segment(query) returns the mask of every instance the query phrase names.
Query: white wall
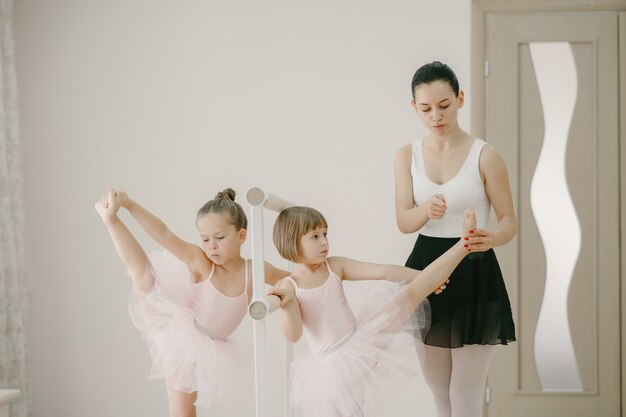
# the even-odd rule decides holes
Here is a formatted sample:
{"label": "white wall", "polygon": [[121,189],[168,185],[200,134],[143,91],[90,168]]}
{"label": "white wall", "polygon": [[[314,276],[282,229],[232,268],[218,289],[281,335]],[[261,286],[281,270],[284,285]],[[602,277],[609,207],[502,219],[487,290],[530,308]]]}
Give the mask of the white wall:
{"label": "white wall", "polygon": [[[35,417],[166,416],[166,400],[162,382],[147,381],[148,353],[127,315],[128,278],[92,205],[110,184],[126,190],[187,240],[197,241],[194,223],[196,209],[227,185],[239,192],[240,202],[248,186],[259,185],[296,202],[320,208],[331,224],[332,253],[370,261],[403,264],[412,247],[414,236],[402,236],[395,227],[393,196],[393,160],[396,149],[426,133],[409,106],[411,76],[419,65],[437,58],[451,65],[468,91],[470,75],[470,0],[406,1],[266,1],[58,0],[20,0],[15,2],[15,27],[27,217],[27,239],[32,292],[30,354]],[[406,402],[388,410],[394,416],[433,415],[432,400],[424,383],[417,379],[408,382]],[[469,107],[461,113],[461,124],[469,128]],[[362,290],[351,286],[348,296],[357,299]],[[270,330],[278,347],[279,335],[274,325]],[[279,410],[277,395],[273,394],[272,410]],[[144,235],[139,236],[146,247],[154,247]]]}

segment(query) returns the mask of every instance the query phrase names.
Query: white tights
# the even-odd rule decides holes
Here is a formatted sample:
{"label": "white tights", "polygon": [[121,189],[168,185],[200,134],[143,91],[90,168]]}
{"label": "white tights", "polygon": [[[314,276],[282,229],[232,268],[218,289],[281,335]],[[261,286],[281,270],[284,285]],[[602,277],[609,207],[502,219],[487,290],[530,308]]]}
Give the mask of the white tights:
{"label": "white tights", "polygon": [[424,376],[434,397],[437,417],[482,417],[482,409],[486,379],[494,346],[488,345],[467,345],[463,347],[454,349],[435,347],[422,344],[418,342],[417,352]]}

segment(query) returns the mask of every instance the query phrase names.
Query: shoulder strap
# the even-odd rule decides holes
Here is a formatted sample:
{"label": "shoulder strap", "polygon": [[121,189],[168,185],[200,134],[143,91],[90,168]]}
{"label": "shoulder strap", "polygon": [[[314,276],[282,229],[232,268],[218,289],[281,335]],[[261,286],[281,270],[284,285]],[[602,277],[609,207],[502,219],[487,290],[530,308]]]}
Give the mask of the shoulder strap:
{"label": "shoulder strap", "polygon": [[329,273],[330,274],[334,274],[334,272],[333,272],[327,259],[324,262],[326,266]]}
{"label": "shoulder strap", "polygon": [[468,160],[468,164],[464,164],[468,167],[466,168],[473,171],[475,170],[479,170],[480,158],[481,153],[483,148],[486,143],[485,141],[479,138],[475,138],[467,158]]}
{"label": "shoulder strap", "polygon": [[215,263],[211,262],[211,271],[209,277],[208,276],[207,280],[211,280],[212,276],[213,277],[215,270]]}
{"label": "shoulder strap", "polygon": [[246,293],[247,295],[248,283],[248,260],[245,260],[244,265],[244,293]]}
{"label": "shoulder strap", "polygon": [[412,146],[412,159],[411,166],[412,174],[428,178],[425,165],[425,159],[423,146],[423,137],[414,142]]}
{"label": "shoulder strap", "polygon": [[286,278],[284,279],[289,281],[293,284],[295,288],[299,288],[297,284],[294,279],[290,276],[286,276],[288,277],[284,277]]}

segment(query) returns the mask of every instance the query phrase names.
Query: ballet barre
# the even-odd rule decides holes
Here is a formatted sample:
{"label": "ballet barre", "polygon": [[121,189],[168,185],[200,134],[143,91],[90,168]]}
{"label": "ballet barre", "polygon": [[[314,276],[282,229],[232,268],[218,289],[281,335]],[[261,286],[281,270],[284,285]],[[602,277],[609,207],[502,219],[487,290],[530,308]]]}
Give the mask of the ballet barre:
{"label": "ballet barre", "polygon": [[273,312],[279,308],[280,304],[280,298],[275,295],[270,295],[263,298],[257,299],[253,299],[250,304],[248,308],[249,315],[256,320],[260,320],[264,318],[269,314]]}
{"label": "ballet barre", "polygon": [[[281,300],[275,295],[265,296],[264,249],[263,209],[278,212],[295,205],[288,201],[271,194],[258,187],[252,187],[247,191],[246,198],[251,207],[251,222],[250,226],[252,246],[252,273],[253,295],[248,310],[249,314],[254,320],[254,337],[256,412],[256,417],[268,417],[268,391],[265,319],[267,315],[278,308]],[[290,364],[293,357],[293,346],[285,340],[285,381],[284,390],[285,394],[284,411],[285,417],[291,417],[292,413],[289,403],[290,369]],[[286,269],[292,269],[288,263]]]}
{"label": "ballet barre", "polygon": [[0,389],[0,417],[9,417],[10,413],[10,407],[9,403],[13,400],[20,396],[20,390],[12,389]]}

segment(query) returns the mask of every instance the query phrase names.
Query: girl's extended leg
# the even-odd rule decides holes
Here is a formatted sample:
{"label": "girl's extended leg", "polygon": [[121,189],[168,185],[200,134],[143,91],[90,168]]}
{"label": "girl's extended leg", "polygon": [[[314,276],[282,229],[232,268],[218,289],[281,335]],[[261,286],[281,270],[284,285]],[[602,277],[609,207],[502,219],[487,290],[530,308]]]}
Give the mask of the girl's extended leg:
{"label": "girl's extended leg", "polygon": [[452,362],[451,349],[425,345],[421,342],[417,342],[416,349],[418,357],[424,377],[432,393],[435,402],[436,410],[436,417],[451,417],[450,385],[452,370]]}
{"label": "girl's extended leg", "polygon": [[419,272],[415,279],[406,286],[407,296],[411,309],[415,310],[422,301],[448,279],[454,270],[467,254],[467,250],[464,246],[462,237],[468,236],[470,231],[476,227],[476,217],[474,212],[470,210],[466,210],[464,216],[464,221],[462,226],[461,237],[455,245],[427,266],[424,270]]}
{"label": "girl's extended leg", "polygon": [[109,189],[108,196],[95,203],[95,209],[101,217],[111,237],[117,252],[126,267],[135,287],[139,292],[144,293],[149,292],[154,284],[154,278],[148,269],[149,265],[148,257],[143,249],[124,223],[119,219],[117,214],[120,207],[119,202],[119,195],[111,189]]}
{"label": "girl's extended leg", "polygon": [[452,355],[452,373],[450,383],[450,400],[452,408],[452,417],[481,417],[486,379],[492,355],[495,347],[491,345],[467,345],[461,348],[451,349]]}
{"label": "girl's extended leg", "polygon": [[196,417],[196,408],[194,404],[197,397],[197,392],[187,393],[174,389],[172,380],[166,379],[166,383],[169,406],[169,417]]}

